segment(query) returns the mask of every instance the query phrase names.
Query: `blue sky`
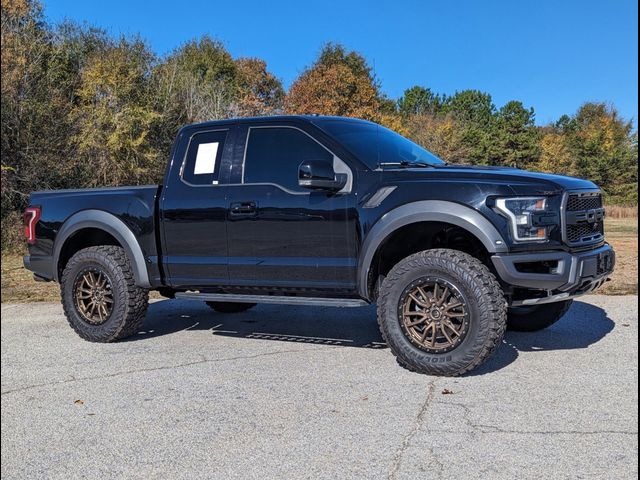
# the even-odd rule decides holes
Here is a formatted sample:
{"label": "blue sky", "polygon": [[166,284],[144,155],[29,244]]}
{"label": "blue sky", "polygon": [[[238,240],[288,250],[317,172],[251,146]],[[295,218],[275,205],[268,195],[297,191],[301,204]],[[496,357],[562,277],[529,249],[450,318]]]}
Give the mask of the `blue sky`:
{"label": "blue sky", "polygon": [[274,0],[214,1],[192,0],[181,2],[162,0],[149,1],[123,0],[98,1],[44,0],[46,17],[54,23],[66,18],[101,26],[113,34],[140,34],[159,55],[167,53],[186,41],[206,33],[223,42],[233,56],[256,56],[267,61],[269,69],[288,86],[314,60],[323,44],[330,41],[338,42],[363,54],[374,68],[386,94],[395,99],[411,85],[423,85],[437,92],[451,94],[458,90],[473,88],[491,92],[497,107],[514,98],[535,109],[539,125],[555,120],[564,113],[572,113],[585,101],[604,101],[613,103],[623,116],[638,122],[638,4],[631,0],[565,0],[508,1],[479,0],[439,1],[432,0],[356,1],[284,1]]}

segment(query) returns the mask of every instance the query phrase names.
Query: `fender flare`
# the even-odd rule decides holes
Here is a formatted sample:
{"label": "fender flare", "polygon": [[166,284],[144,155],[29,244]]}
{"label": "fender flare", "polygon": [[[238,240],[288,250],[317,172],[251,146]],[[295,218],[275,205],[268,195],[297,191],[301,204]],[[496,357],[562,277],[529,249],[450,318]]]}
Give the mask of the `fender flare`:
{"label": "fender flare", "polygon": [[62,249],[68,239],[79,230],[86,228],[95,228],[105,231],[114,237],[124,249],[133,270],[136,285],[145,288],[151,288],[144,255],[135,235],[125,223],[114,215],[104,211],[91,209],[92,210],[84,210],[73,215],[66,220],[57,235],[54,245],[53,263],[54,269],[54,279],[59,282],[58,265]]}
{"label": "fender flare", "polygon": [[360,296],[364,298],[369,298],[368,285],[368,276],[374,257],[380,246],[393,232],[402,227],[412,223],[431,221],[448,223],[463,228],[480,240],[489,253],[508,253],[508,247],[502,236],[492,223],[479,212],[469,207],[454,202],[435,200],[424,200],[403,205],[384,214],[373,226],[364,240],[358,266],[358,288]]}

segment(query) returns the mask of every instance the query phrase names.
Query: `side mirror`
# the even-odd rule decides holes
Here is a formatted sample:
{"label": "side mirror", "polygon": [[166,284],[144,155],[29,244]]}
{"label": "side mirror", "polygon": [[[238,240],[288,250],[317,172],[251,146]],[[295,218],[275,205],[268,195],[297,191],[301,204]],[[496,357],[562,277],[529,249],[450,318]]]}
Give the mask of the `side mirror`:
{"label": "side mirror", "polygon": [[304,161],[299,167],[298,178],[298,184],[302,187],[314,189],[333,191],[339,191],[347,184],[348,178],[347,174],[336,174],[331,163],[326,161],[316,160]]}

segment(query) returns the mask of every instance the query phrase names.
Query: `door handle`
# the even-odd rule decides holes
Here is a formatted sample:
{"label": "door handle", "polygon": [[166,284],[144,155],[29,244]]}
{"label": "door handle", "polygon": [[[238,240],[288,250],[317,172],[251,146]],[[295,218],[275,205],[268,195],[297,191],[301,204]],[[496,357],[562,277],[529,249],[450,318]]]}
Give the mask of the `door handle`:
{"label": "door handle", "polygon": [[257,202],[251,201],[245,202],[237,202],[231,203],[230,208],[230,216],[237,217],[250,217],[257,216],[258,209],[257,208]]}

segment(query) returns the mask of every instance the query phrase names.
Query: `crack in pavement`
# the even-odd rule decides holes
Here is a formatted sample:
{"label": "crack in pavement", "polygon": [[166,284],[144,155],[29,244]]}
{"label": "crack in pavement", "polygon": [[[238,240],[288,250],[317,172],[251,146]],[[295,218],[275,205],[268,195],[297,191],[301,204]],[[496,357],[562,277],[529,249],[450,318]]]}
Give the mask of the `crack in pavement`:
{"label": "crack in pavement", "polygon": [[[425,400],[420,407],[416,416],[413,427],[405,436],[393,458],[393,462],[387,478],[391,480],[395,479],[402,463],[403,457],[411,442],[423,425],[425,417],[434,397],[436,378],[428,384],[427,394]],[[441,475],[444,467],[435,455],[432,448],[428,448],[433,460],[437,467],[439,472],[438,476]]]}
{"label": "crack in pavement", "polygon": [[283,354],[325,350],[324,351],[340,348],[340,346],[332,347],[323,346],[323,347],[308,349],[300,349],[282,350],[257,354],[215,359],[208,359],[202,355],[200,360],[197,360],[180,364],[136,369],[129,370],[100,375],[84,377],[74,377],[64,380],[33,385],[29,385],[11,390],[2,391],[0,395],[4,396],[10,394],[17,393],[36,388],[46,387],[82,381],[103,379],[116,377],[130,374],[150,372],[180,368],[209,363],[214,363],[252,359]]}
{"label": "crack in pavement", "polygon": [[463,410],[462,418],[472,431],[458,430],[434,429],[430,431],[437,433],[468,434],[473,436],[476,434],[501,434],[544,435],[589,435],[608,434],[631,435],[638,435],[638,431],[622,430],[593,430],[589,431],[575,430],[517,430],[505,429],[494,425],[490,425],[475,423],[470,419],[471,409],[468,405],[457,402],[435,402],[435,404],[456,406]]}

